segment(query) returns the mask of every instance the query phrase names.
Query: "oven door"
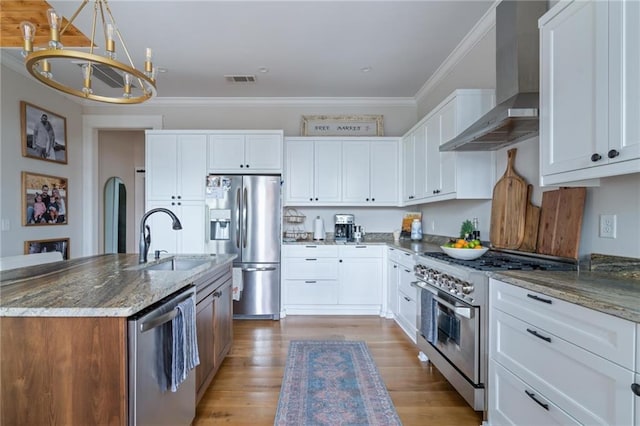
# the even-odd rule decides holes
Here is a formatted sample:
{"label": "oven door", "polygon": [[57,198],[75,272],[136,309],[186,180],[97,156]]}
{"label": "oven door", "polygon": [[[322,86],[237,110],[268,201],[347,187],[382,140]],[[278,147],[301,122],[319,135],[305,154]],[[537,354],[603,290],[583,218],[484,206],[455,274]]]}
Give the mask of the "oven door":
{"label": "oven door", "polygon": [[462,373],[473,383],[477,385],[481,383],[480,374],[480,308],[462,302],[441,291],[437,291],[433,298],[436,310],[437,335],[434,346]]}

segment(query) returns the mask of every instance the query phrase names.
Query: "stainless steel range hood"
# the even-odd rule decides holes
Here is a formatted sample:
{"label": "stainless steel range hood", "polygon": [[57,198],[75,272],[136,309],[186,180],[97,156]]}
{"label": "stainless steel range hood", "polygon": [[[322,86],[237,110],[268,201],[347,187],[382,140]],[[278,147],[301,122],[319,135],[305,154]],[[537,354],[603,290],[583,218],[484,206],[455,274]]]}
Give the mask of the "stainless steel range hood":
{"label": "stainless steel range hood", "polygon": [[494,150],[538,135],[539,81],[539,46],[538,19],[547,9],[547,1],[503,0],[496,8],[496,96],[497,106],[487,113],[459,135],[453,139],[440,146],[440,151],[485,151]]}

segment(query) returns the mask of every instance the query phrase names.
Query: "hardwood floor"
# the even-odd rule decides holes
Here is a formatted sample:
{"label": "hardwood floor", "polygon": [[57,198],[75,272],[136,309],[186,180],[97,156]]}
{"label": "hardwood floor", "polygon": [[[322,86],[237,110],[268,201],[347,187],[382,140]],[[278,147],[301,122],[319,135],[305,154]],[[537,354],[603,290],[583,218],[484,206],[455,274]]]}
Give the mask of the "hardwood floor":
{"label": "hardwood floor", "polygon": [[290,340],[300,339],[365,340],[400,417],[404,425],[481,425],[483,415],[472,410],[444,378],[436,368],[429,363],[422,363],[417,359],[418,350],[394,321],[371,316],[289,316],[279,321],[263,320],[234,320],[234,343],[231,351],[198,406],[193,426],[205,426],[219,424],[246,425],[273,425]]}

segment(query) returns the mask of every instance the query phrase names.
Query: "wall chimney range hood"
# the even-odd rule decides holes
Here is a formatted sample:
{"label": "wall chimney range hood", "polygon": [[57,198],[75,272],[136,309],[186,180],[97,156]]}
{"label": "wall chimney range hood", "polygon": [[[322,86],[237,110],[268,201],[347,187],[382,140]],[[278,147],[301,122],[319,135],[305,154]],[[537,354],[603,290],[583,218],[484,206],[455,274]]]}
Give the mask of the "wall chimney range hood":
{"label": "wall chimney range hood", "polygon": [[538,135],[539,126],[538,116],[539,102],[539,44],[538,19],[547,9],[547,1],[531,1],[503,0],[496,8],[496,106],[455,138],[440,146],[439,151],[488,151],[498,149]]}

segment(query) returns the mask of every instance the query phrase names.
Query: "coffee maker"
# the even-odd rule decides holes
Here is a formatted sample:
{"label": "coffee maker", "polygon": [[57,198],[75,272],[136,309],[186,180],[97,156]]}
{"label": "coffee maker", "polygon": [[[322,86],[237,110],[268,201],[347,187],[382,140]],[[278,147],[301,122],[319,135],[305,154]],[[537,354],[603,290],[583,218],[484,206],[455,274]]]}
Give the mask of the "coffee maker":
{"label": "coffee maker", "polygon": [[354,241],[354,226],[355,221],[354,219],[354,215],[350,214],[335,214],[335,228],[334,237],[335,241],[352,242]]}

